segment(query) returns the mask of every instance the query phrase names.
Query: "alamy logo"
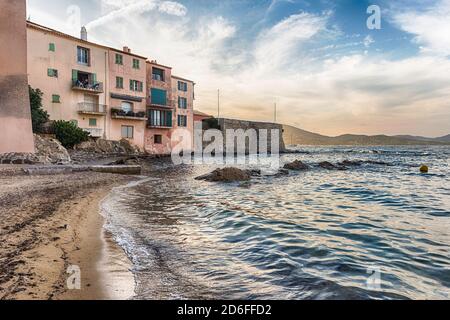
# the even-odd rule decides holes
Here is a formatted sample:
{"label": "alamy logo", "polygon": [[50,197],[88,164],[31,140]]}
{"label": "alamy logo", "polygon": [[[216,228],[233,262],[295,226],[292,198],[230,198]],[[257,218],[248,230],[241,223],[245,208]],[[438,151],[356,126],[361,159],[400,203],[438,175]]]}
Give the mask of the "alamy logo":
{"label": "alamy logo", "polygon": [[370,30],[380,30],[381,28],[381,8],[377,5],[372,5],[367,8],[367,14],[371,14],[367,20],[367,28]]}
{"label": "alamy logo", "polygon": [[70,265],[72,266],[69,266],[66,272],[69,276],[66,283],[67,285],[67,289],[70,290],[81,290],[81,270],[79,266],[75,265]]}
{"label": "alamy logo", "polygon": [[194,137],[192,137],[191,132],[185,129],[178,129],[173,132],[172,137],[172,160],[175,165],[186,164],[205,164],[228,165],[258,165],[263,170],[273,171],[279,169],[280,163],[279,155],[280,151],[281,130],[275,129],[228,129],[224,131],[215,129],[203,130],[201,122],[196,122],[194,130]]}
{"label": "alamy logo", "polygon": [[367,280],[367,286],[368,290],[377,291],[381,291],[381,268],[376,266],[372,266],[367,269],[367,273],[370,275]]}

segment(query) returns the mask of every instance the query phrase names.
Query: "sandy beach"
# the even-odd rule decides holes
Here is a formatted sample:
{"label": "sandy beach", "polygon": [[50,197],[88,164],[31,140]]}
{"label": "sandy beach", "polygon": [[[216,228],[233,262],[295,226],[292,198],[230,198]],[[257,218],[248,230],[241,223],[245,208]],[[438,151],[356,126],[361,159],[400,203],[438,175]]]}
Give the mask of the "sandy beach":
{"label": "sandy beach", "polygon": [[[0,170],[0,248],[0,299],[31,299],[35,300],[62,299],[127,299],[133,295],[134,280],[130,270],[130,264],[121,248],[117,246],[103,228],[104,220],[99,211],[101,201],[113,187],[127,183],[132,177],[87,172],[81,173],[41,176],[31,176],[21,173],[20,168],[3,166]],[[70,266],[80,267],[81,275],[81,290],[68,290],[67,280],[71,275],[66,272]]]}

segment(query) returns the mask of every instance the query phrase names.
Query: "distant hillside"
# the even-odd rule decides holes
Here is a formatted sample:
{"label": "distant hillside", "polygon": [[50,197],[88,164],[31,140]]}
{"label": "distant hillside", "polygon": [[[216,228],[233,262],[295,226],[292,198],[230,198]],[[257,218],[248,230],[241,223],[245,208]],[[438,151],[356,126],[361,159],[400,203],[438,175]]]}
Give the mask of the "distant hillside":
{"label": "distant hillside", "polygon": [[284,140],[287,145],[369,145],[367,146],[376,145],[441,145],[450,144],[450,137],[448,136],[437,139],[449,139],[439,141],[429,138],[431,140],[422,140],[428,138],[408,136],[393,136],[379,135],[375,136],[357,135],[351,135],[349,134],[336,137],[330,137],[306,131],[290,126],[284,125]]}
{"label": "distant hillside", "polygon": [[442,137],[434,138],[433,138],[418,136],[404,135],[396,136],[396,137],[405,139],[414,140],[425,141],[450,142],[450,134]]}

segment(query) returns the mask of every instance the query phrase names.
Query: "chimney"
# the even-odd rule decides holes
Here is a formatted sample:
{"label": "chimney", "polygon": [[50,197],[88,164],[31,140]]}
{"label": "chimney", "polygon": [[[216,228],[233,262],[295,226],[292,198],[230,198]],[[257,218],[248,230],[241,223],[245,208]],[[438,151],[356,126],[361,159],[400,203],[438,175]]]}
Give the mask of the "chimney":
{"label": "chimney", "polygon": [[83,26],[81,29],[81,40],[85,41],[89,40],[86,38],[88,37],[86,28]]}
{"label": "chimney", "polygon": [[125,53],[131,53],[131,49],[129,47],[125,46],[124,45],[123,50]]}

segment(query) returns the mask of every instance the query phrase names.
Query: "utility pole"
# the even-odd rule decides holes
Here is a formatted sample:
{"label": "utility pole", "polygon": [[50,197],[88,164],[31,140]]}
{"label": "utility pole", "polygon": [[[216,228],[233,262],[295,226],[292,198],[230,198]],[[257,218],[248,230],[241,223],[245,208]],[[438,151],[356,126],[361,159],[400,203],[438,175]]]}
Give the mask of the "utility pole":
{"label": "utility pole", "polygon": [[277,105],[275,102],[274,107],[274,123],[277,123]]}
{"label": "utility pole", "polygon": [[218,97],[217,95],[218,101],[217,99],[218,103],[218,120],[220,117],[220,89],[218,89]]}

